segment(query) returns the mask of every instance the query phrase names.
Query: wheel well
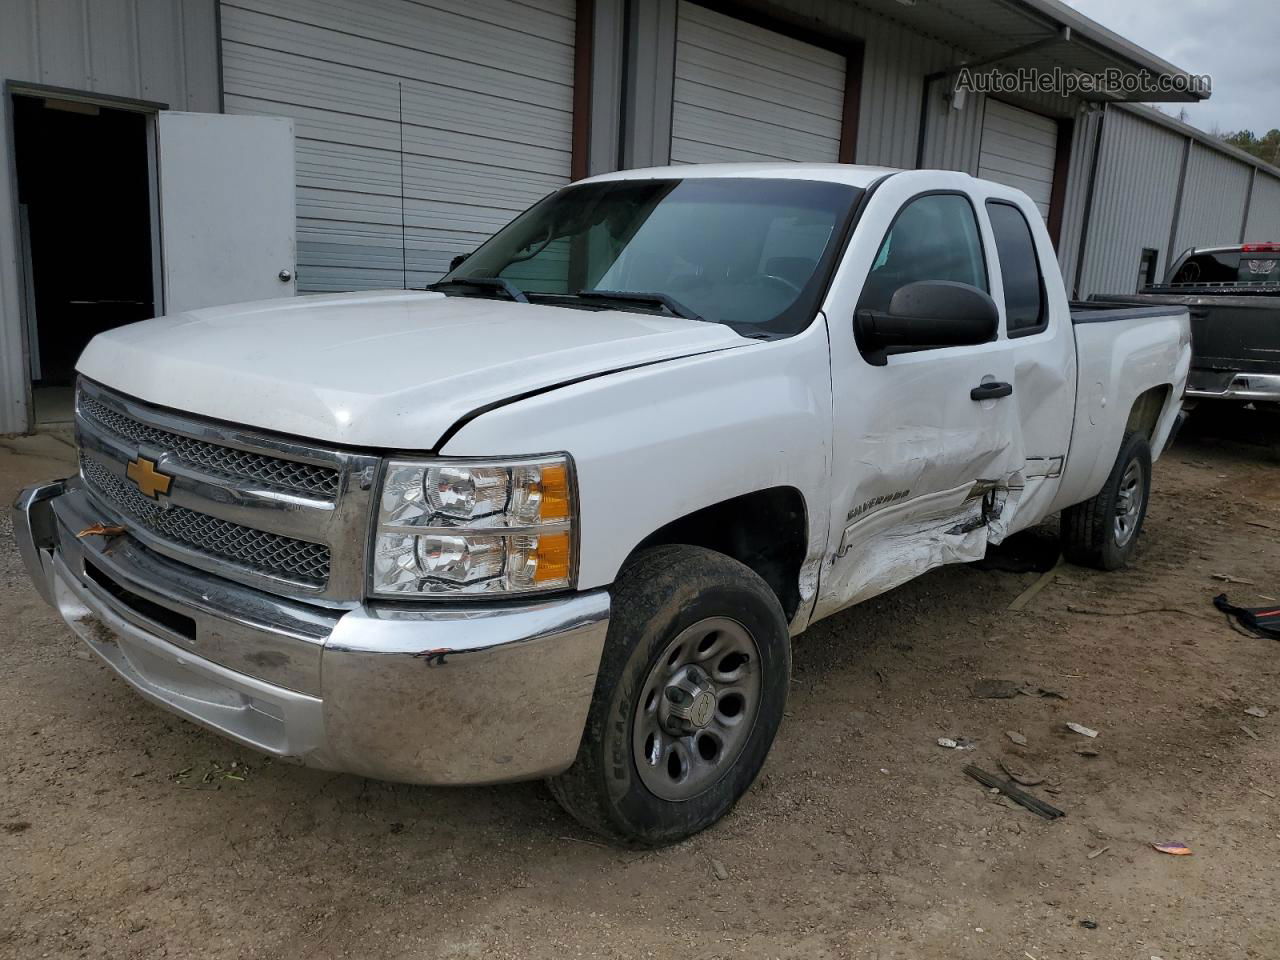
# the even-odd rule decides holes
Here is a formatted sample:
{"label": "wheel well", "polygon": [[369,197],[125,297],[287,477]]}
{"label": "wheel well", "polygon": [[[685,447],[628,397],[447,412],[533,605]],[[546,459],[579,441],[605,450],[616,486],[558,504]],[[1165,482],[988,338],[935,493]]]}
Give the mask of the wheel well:
{"label": "wheel well", "polygon": [[736,559],[757,573],[770,587],[778,598],[788,621],[793,620],[800,604],[799,575],[807,550],[807,516],[803,496],[796,488],[776,487],[733,498],[701,509],[667,524],[644,539],[635,550],[666,544],[685,544],[714,550]]}
{"label": "wheel well", "polygon": [[1126,432],[1137,432],[1143,434],[1151,442],[1161,414],[1165,407],[1171,389],[1167,384],[1148,389],[1136,399],[1130,411],[1126,428]]}

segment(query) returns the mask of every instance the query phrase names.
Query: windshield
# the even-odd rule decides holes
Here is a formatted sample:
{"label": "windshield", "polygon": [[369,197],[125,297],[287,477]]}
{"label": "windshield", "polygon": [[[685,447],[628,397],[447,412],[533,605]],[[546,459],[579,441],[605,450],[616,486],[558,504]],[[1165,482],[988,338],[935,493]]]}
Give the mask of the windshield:
{"label": "windshield", "polygon": [[[671,313],[730,325],[745,333],[790,334],[805,328],[814,316],[850,213],[862,190],[842,184],[796,180],[693,178],[669,180],[623,180],[567,187],[544,199],[495,235],[442,281],[438,289],[461,295],[525,297],[536,302],[552,301],[588,309],[619,309]],[[471,286],[465,280],[491,281]]]}

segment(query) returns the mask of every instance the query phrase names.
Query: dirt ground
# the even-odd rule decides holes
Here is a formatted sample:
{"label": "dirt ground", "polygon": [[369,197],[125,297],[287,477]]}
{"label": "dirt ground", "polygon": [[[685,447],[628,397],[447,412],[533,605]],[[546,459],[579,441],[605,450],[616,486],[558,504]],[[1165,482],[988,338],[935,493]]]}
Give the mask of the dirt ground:
{"label": "dirt ground", "polygon": [[[1235,632],[1209,602],[1219,591],[1254,607],[1280,597],[1280,466],[1262,442],[1280,443],[1276,426],[1245,413],[1196,419],[1156,471],[1154,499],[1136,565],[1114,575],[1063,566],[1021,612],[1008,607],[1041,574],[1024,568],[1052,541],[1040,530],[981,566],[946,568],[815,627],[795,643],[796,674],[787,719],[761,779],[728,819],[695,839],[657,853],[601,847],[561,812],[540,784],[448,791],[393,785],[276,764],[145,704],[82,647],[24,581],[6,527],[0,530],[0,957],[459,957],[938,958],[1177,960],[1280,957],[1276,882],[1280,834],[1280,644]],[[71,449],[54,438],[0,441],[0,493],[70,470]],[[998,773],[1000,761],[1049,778],[1031,791],[1068,812],[1054,823],[1002,802],[961,772],[969,762]],[[977,700],[971,689],[982,679],[1007,679],[1066,694]],[[1182,841],[1195,852],[1187,858],[1156,853],[1152,841]],[[977,740],[974,750],[945,750],[935,743],[940,736]],[[1066,730],[1068,720],[1100,730],[1095,741]],[[1227,585],[1215,573],[1253,582]]]}

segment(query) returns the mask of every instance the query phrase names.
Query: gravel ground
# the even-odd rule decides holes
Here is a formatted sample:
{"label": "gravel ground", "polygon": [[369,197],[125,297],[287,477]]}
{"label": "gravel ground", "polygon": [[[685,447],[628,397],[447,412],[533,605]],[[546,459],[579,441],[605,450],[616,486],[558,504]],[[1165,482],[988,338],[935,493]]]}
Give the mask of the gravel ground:
{"label": "gravel ground", "polygon": [[[1209,601],[1225,589],[1237,603],[1260,605],[1280,596],[1280,430],[1257,415],[1197,416],[1183,440],[1156,468],[1154,500],[1135,566],[1113,575],[1063,566],[1021,612],[1008,607],[1036,578],[1051,532],[1036,530],[982,565],[943,569],[814,627],[795,644],[796,675],[786,721],[764,774],[732,815],[696,839],[655,853],[604,848],[580,830],[537,784],[435,791],[274,764],[145,704],[88,653],[24,582],[5,526],[0,532],[0,957],[33,957],[497,957],[900,958],[904,960],[1280,958],[1275,882],[1280,838],[1280,645],[1235,632]],[[0,492],[71,470],[72,451],[56,438],[0,441]],[[1000,764],[1047,778],[1031,791],[1068,812],[1051,823],[993,797],[961,772],[969,762],[999,773]],[[1066,695],[975,699],[975,683],[1004,678]],[[1180,840],[1194,855],[1164,856],[1150,844]],[[974,750],[943,750],[937,737],[972,738]],[[1069,720],[1101,731],[1093,741],[1066,730]]]}

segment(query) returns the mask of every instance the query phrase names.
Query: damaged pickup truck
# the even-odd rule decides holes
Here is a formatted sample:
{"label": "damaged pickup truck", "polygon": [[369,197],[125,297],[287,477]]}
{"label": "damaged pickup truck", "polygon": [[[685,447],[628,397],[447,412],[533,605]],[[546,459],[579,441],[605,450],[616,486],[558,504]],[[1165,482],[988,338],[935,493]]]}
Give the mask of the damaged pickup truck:
{"label": "damaged pickup truck", "polygon": [[723,817],[759,773],[785,712],[793,637],[815,622],[943,564],[979,560],[989,546],[1060,511],[1066,557],[1109,570],[1132,558],[1151,492],[1151,467],[1179,418],[1191,347],[1186,308],[1071,310],[1040,213],[1022,192],[957,173],[816,165],[736,165],[638,170],[600,176],[560,189],[517,218],[425,292],[354,293],[255,303],[162,317],[99,335],[82,355],[77,400],[79,475],[22,492],[14,516],[22,553],[36,586],[89,646],[145,698],[247,746],[317,767],[421,784],[474,784],[541,778],[578,821],[614,839],[657,845],[688,836]]}

